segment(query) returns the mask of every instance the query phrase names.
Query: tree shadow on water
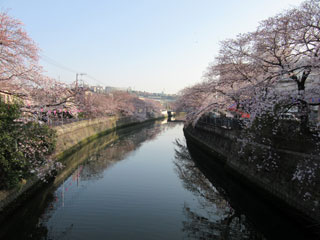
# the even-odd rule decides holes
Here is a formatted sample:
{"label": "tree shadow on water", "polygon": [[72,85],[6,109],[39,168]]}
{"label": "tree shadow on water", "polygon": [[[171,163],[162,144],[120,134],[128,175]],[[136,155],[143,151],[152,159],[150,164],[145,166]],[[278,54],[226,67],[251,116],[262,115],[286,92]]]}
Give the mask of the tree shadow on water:
{"label": "tree shadow on water", "polygon": [[200,209],[192,209],[186,203],[182,209],[186,219],[183,223],[182,231],[186,234],[186,239],[255,239],[260,240],[265,239],[261,233],[255,231],[244,215],[239,213],[233,209],[229,203],[228,198],[224,189],[218,186],[214,186],[205,176],[200,170],[191,156],[185,142],[184,143],[179,140],[175,140],[175,157],[174,162],[175,166],[175,170],[179,177],[182,181],[184,188],[190,191],[196,196],[200,206]]}
{"label": "tree shadow on water", "polygon": [[183,230],[189,239],[255,239],[259,240],[264,239],[318,239],[318,233],[305,228],[281,211],[278,206],[273,204],[242,183],[227,170],[225,166],[212,155],[210,155],[199,149],[197,145],[187,140],[185,143],[180,140],[175,140],[175,170],[181,180],[184,187],[195,195],[201,207],[196,209],[186,206],[183,209],[186,219],[183,223]]}

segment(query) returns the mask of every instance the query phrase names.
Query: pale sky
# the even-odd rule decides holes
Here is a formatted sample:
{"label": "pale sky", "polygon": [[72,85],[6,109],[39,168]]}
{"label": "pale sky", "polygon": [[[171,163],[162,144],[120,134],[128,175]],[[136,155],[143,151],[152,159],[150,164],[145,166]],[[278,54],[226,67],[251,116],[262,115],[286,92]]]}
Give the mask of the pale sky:
{"label": "pale sky", "polygon": [[41,65],[43,65],[47,75],[68,83],[75,81],[76,72],[89,74],[82,79],[91,85],[98,85],[122,87],[130,87],[134,89],[155,92],[175,93],[185,87],[200,81],[203,74],[209,63],[213,61],[219,50],[219,41],[234,37],[238,34],[254,30],[260,21],[276,14],[285,9],[299,5],[302,0],[154,0],[0,0],[0,10],[7,10],[10,15],[22,21],[29,35],[37,44],[41,50]]}

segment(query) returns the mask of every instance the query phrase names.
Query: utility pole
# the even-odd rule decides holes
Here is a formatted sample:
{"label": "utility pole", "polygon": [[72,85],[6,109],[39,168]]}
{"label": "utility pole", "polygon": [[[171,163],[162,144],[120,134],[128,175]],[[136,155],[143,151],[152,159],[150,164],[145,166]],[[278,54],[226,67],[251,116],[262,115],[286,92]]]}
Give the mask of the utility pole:
{"label": "utility pole", "polygon": [[78,89],[78,73],[76,73],[76,81],[75,88]]}
{"label": "utility pole", "polygon": [[78,79],[79,81],[78,76],[82,77],[80,76],[86,75],[86,73],[76,73],[76,89],[78,89]]}

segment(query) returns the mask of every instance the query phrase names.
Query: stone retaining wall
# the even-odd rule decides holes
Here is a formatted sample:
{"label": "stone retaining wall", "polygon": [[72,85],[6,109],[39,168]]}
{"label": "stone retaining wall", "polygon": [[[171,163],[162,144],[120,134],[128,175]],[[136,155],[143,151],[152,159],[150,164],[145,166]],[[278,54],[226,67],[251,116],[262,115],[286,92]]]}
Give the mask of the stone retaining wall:
{"label": "stone retaining wall", "polygon": [[97,134],[104,134],[108,131],[112,131],[113,129],[122,127],[126,125],[135,124],[140,122],[144,122],[133,118],[128,117],[124,118],[121,118],[113,116],[111,117],[104,117],[76,122],[60,126],[54,127],[57,133],[57,140],[56,147],[55,156],[58,156],[65,151],[75,146],[80,143],[80,142],[93,137],[96,137]]}
{"label": "stone retaining wall", "polygon": [[275,150],[276,155],[278,156],[275,160],[276,167],[262,168],[258,169],[257,164],[268,164],[264,153],[270,151],[267,146],[257,144],[253,146],[247,145],[246,149],[255,149],[255,151],[250,151],[244,154],[239,154],[239,150],[241,145],[238,138],[240,132],[226,129],[198,127],[194,128],[190,126],[184,129],[187,140],[190,139],[207,152],[218,157],[227,169],[263,195],[269,194],[276,202],[286,206],[296,212],[300,216],[311,222],[320,222],[320,181],[319,183],[320,176],[319,169],[316,173],[312,183],[305,182],[304,184],[292,179],[298,164],[306,164],[306,161],[314,161],[311,163],[320,163],[319,156],[311,156],[307,154],[279,149]]}

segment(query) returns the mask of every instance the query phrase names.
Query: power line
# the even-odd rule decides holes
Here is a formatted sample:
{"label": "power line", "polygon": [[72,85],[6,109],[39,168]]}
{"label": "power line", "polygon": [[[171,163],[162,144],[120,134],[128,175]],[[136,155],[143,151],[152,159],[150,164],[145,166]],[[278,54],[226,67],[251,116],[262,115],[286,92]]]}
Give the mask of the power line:
{"label": "power line", "polygon": [[[43,60],[48,63],[57,67],[66,71],[71,72],[77,74],[81,72],[82,71],[78,71],[70,68],[49,57],[42,53],[41,55],[40,53],[40,55],[42,59]],[[104,85],[104,83],[102,83],[102,82],[98,80],[94,77],[88,74],[86,74],[87,77],[95,81],[96,82],[101,84]]]}
{"label": "power line", "polygon": [[42,59],[43,60],[48,63],[53,65],[64,70],[74,73],[77,73],[81,71],[77,71],[68,67],[67,67],[53,59],[43,54],[40,54],[40,55]]}
{"label": "power line", "polygon": [[97,82],[98,83],[99,83],[103,85],[105,84],[103,83],[92,76],[88,74],[87,73],[87,77]]}

